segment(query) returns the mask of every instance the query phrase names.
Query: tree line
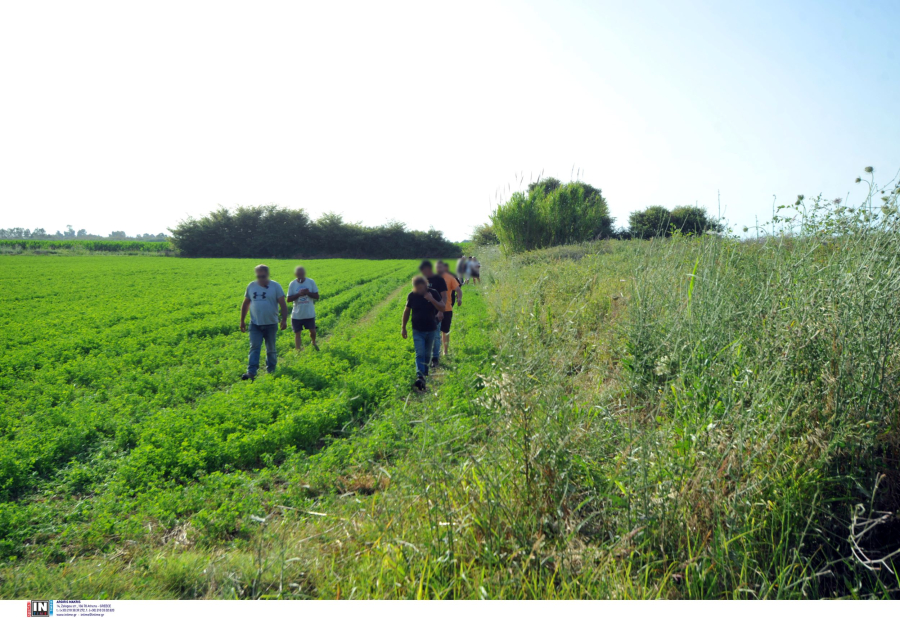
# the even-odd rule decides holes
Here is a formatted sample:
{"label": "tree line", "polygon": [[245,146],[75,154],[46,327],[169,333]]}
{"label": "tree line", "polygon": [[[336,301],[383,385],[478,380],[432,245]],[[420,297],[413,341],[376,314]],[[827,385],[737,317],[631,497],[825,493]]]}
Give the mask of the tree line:
{"label": "tree line", "polygon": [[346,222],[340,214],[327,213],[314,220],[302,209],[281,208],[275,205],[245,206],[234,209],[221,208],[201,218],[189,218],[170,230],[172,243],[181,255],[191,257],[271,257],[401,259],[411,259],[425,256],[458,257],[461,253],[460,247],[444,237],[443,233],[433,228],[427,231],[410,230],[401,222],[389,222],[379,226],[365,226],[359,223]]}
{"label": "tree line", "polygon": [[616,229],[606,201],[599,189],[581,181],[563,183],[554,178],[548,178],[529,184],[527,192],[516,192],[504,203],[499,205],[492,214],[489,223],[475,227],[472,241],[481,245],[501,244],[507,251],[516,252],[566,244],[609,238],[619,239],[665,237],[675,234],[697,235],[709,232],[722,233],[725,226],[718,220],[710,217],[705,209],[693,206],[678,206],[670,210],[662,206],[650,206],[629,216],[628,227]]}
{"label": "tree line", "polygon": [[49,233],[43,228],[33,228],[35,229],[17,227],[9,228],[0,228],[0,239],[7,240],[96,240],[129,241],[158,242],[166,242],[168,238],[165,233],[153,234],[148,233],[133,235],[129,235],[122,231],[114,231],[106,236],[88,233],[85,229],[76,230],[69,224],[64,232],[58,230],[54,233]]}

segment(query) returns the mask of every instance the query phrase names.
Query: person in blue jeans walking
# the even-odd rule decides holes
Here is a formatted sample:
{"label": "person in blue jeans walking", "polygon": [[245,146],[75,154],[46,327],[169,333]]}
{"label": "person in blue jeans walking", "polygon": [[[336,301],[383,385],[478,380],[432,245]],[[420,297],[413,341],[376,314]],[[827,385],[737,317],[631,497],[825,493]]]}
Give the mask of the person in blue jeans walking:
{"label": "person in blue jeans walking", "polygon": [[407,324],[412,316],[413,339],[415,352],[417,376],[415,386],[420,391],[426,391],[426,384],[425,380],[428,374],[435,342],[440,344],[439,327],[440,321],[443,317],[444,301],[440,293],[429,287],[427,279],[423,276],[417,276],[412,280],[413,291],[409,293],[403,315],[401,333],[404,340],[408,338]]}
{"label": "person in blue jeans walking", "polygon": [[249,334],[250,340],[250,350],[247,371],[241,376],[241,380],[254,380],[259,368],[260,354],[263,340],[266,346],[266,368],[268,373],[274,372],[277,364],[276,340],[278,328],[285,331],[288,310],[283,289],[279,283],[270,279],[269,268],[261,263],[255,269],[256,279],[247,285],[241,309],[240,332],[247,332],[246,317],[249,310],[251,318]]}
{"label": "person in blue jeans walking", "polygon": [[[440,275],[434,272],[432,261],[426,259],[422,261],[419,267],[420,273],[426,280],[429,289],[438,294],[441,298],[444,305],[441,309],[441,318],[437,319],[439,329],[444,315],[444,307],[449,304],[448,287],[444,278]],[[441,338],[439,334],[433,345],[431,360],[431,367],[435,369],[438,368],[441,351]]]}

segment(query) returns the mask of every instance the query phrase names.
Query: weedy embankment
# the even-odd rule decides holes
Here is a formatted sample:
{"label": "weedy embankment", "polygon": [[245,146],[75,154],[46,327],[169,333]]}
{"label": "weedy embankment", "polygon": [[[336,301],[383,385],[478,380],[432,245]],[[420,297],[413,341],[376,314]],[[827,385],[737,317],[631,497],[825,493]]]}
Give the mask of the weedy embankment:
{"label": "weedy embankment", "polygon": [[536,585],[529,593],[539,595],[549,587],[563,595],[779,598],[813,596],[897,596],[900,583],[894,569],[900,555],[900,434],[898,366],[900,315],[900,226],[896,217],[897,187],[876,210],[871,199],[859,208],[842,210],[837,204],[799,203],[794,217],[781,217],[779,233],[752,242],[711,236],[650,241],[609,242],[484,260],[492,276],[486,293],[497,315],[499,369],[489,382],[484,399],[497,414],[495,436],[476,459],[471,478],[491,490],[477,502],[482,537]]}

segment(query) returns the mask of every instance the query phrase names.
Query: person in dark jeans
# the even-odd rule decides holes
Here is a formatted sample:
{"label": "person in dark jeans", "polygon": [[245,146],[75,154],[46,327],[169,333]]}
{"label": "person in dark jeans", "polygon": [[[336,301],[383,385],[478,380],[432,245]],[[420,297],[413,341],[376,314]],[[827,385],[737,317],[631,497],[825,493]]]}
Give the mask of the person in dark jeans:
{"label": "person in dark jeans", "polygon": [[[444,306],[449,305],[448,287],[444,278],[440,275],[434,272],[432,261],[426,259],[422,261],[419,267],[420,272],[427,282],[429,288],[435,292],[440,296]],[[432,351],[431,364],[432,368],[438,368],[441,351],[441,339],[439,335],[437,339],[433,344]],[[440,309],[442,316],[438,321],[438,327],[443,318],[443,308]]]}
{"label": "person in dark jeans", "polygon": [[241,376],[241,380],[254,380],[258,371],[262,344],[265,340],[266,348],[266,368],[268,373],[274,372],[277,364],[276,340],[278,328],[285,331],[288,311],[282,286],[269,278],[269,268],[262,264],[255,268],[256,279],[247,286],[241,309],[240,328],[241,332],[247,332],[246,319],[248,310],[251,316],[250,333],[250,350],[247,371]]}
{"label": "person in dark jeans", "polygon": [[426,277],[418,276],[413,279],[413,291],[408,295],[406,305],[403,313],[401,334],[404,340],[408,338],[407,324],[412,316],[413,339],[416,358],[417,379],[414,386],[421,391],[427,390],[425,380],[429,372],[429,366],[435,344],[440,345],[439,324],[443,316],[444,301],[439,293],[429,286]]}

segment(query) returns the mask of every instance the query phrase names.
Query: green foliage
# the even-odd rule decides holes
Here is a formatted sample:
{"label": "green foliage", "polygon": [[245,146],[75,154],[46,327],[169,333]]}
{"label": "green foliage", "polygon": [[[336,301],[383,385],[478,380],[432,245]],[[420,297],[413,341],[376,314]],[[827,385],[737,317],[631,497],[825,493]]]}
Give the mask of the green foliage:
{"label": "green foliage", "polygon": [[0,228],[0,239],[17,240],[48,240],[53,241],[76,240],[96,240],[119,241],[123,240],[166,243],[168,239],[165,234],[152,234],[146,233],[129,236],[125,231],[114,231],[105,237],[101,235],[91,234],[84,229],[75,230],[70,224],[65,232],[58,231],[54,234],[47,233],[44,228],[37,228],[33,230],[26,228]]}
{"label": "green foliage", "polygon": [[527,194],[519,192],[513,194],[506,203],[499,205],[491,217],[491,224],[504,249],[512,253],[563,244],[586,241],[611,236],[613,220],[610,216],[608,207],[599,190],[583,182],[561,183],[557,179],[549,178],[530,185]]}
{"label": "green foliage", "polygon": [[254,257],[259,258],[284,257],[328,257],[378,259],[414,259],[426,255],[459,256],[459,247],[444,238],[442,233],[433,229],[426,232],[407,230],[404,224],[392,221],[382,226],[370,227],[345,222],[339,214],[329,213],[312,222],[303,209],[293,210],[269,206],[239,207],[233,210],[221,208],[200,219],[187,219],[172,230],[172,241],[182,255],[192,257]]}
{"label": "green foliage", "polygon": [[709,217],[708,213],[702,208],[690,206],[678,206],[670,211],[662,206],[649,206],[642,211],[634,211],[629,217],[629,226],[628,235],[633,238],[647,239],[654,237],[670,236],[676,232],[687,235],[699,235],[709,231],[720,233],[724,231],[724,224]]}
{"label": "green foliage", "polygon": [[24,240],[0,240],[0,254],[5,253],[31,252],[35,253],[46,252],[81,253],[128,253],[151,254],[170,254],[174,252],[174,248],[169,242],[143,241],[76,240]]}
{"label": "green foliage", "polygon": [[475,227],[472,237],[472,242],[477,245],[486,246],[496,245],[501,244],[492,224],[483,224]]}

